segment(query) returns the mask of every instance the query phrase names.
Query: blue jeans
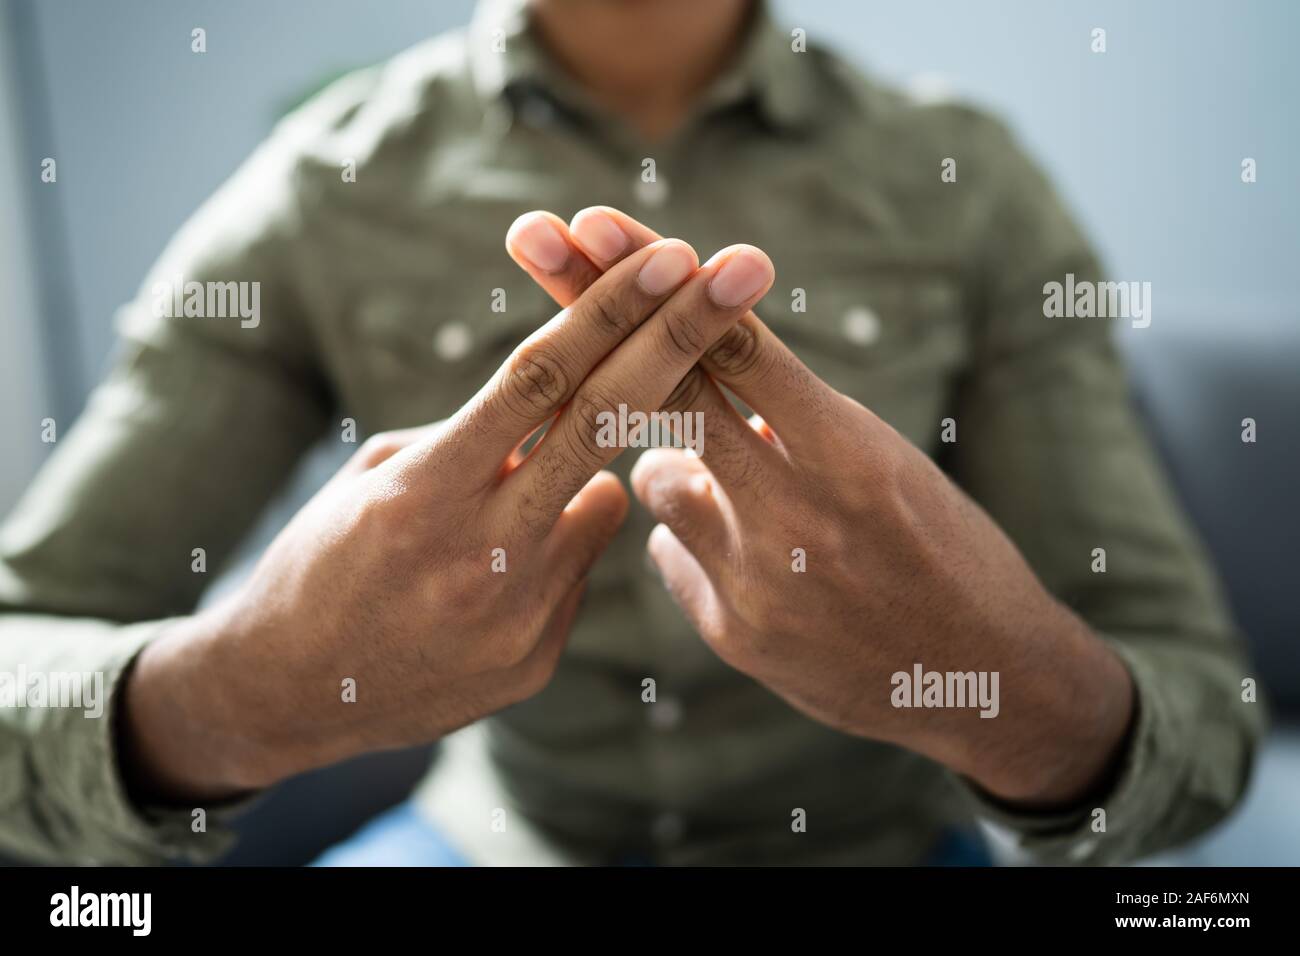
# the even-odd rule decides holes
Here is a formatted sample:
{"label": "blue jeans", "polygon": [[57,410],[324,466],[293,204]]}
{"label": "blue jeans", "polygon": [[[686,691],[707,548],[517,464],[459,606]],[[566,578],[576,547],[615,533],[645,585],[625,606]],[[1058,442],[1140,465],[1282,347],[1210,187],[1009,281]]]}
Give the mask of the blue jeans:
{"label": "blue jeans", "polygon": [[443,867],[466,866],[471,865],[448,845],[439,833],[420,816],[412,803],[406,801],[369,821],[363,828],[343,842],[328,849],[310,865],[314,866],[347,867]]}
{"label": "blue jeans", "polygon": [[[407,801],[373,819],[347,840],[327,850],[310,865],[316,866],[367,867],[448,867],[469,865],[416,810],[413,804]],[[955,829],[947,832],[933,851],[926,865],[939,866],[992,866],[992,861],[987,849],[977,835]]]}

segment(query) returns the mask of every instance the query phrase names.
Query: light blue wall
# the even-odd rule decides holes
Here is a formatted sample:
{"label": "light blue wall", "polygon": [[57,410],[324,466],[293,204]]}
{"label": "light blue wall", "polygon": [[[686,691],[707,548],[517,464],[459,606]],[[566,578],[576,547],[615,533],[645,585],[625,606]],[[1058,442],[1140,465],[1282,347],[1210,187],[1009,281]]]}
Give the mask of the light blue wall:
{"label": "light blue wall", "polygon": [[[787,19],[833,41],[879,74],[900,79],[928,70],[945,74],[957,92],[1008,117],[1063,190],[1117,278],[1152,281],[1156,317],[1213,331],[1267,336],[1298,323],[1296,257],[1300,254],[1300,186],[1293,159],[1300,156],[1300,3],[1295,0],[989,0],[901,0],[889,3],[783,3]],[[1258,161],[1259,181],[1249,187],[1240,181],[1240,161],[1249,155]],[[1106,29],[1107,53],[1091,53],[1091,30]]]}
{"label": "light blue wall", "polygon": [[[285,107],[329,75],[379,60],[424,37],[468,20],[473,0],[385,0],[363,4],[352,0],[113,0],[16,0],[34,10],[35,44],[28,59],[39,66],[48,95],[46,123],[26,145],[32,157],[57,156],[60,189],[69,236],[69,276],[84,343],[82,361],[87,385],[100,378],[112,339],[111,312],[132,294],[169,237],[205,197],[231,173],[265,135]],[[195,26],[207,30],[207,54],[191,53],[190,32]]]}
{"label": "light blue wall", "polygon": [[[45,382],[36,324],[17,320],[38,310],[34,249],[27,232],[37,171],[23,164],[13,146],[21,131],[20,103],[15,85],[0,82],[0,213],[5,221],[0,226],[0,449],[4,449],[0,469],[0,512],[16,500],[47,449],[39,441],[42,420],[53,415]],[[12,32],[7,7],[0,5],[0,65],[10,61]]]}

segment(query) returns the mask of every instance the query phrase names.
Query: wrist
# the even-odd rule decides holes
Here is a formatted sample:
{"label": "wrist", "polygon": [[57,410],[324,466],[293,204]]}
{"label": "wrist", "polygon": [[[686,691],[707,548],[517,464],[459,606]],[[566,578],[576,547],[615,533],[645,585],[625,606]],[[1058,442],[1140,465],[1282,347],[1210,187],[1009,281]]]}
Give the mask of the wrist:
{"label": "wrist", "polygon": [[1016,686],[1023,702],[1005,705],[1006,724],[981,746],[966,750],[973,757],[959,770],[995,799],[1038,808],[1071,806],[1102,790],[1112,778],[1136,709],[1135,690],[1127,668],[1113,650],[1079,619],[1061,605],[1056,605],[1051,651],[1034,654],[1011,671],[1012,682],[1003,677],[1003,686]]}
{"label": "wrist", "polygon": [[267,748],[258,741],[255,726],[247,718],[250,710],[238,705],[239,670],[226,663],[221,639],[227,623],[216,609],[176,621],[160,636],[142,649],[124,680],[119,708],[119,761],[129,790],[141,801],[169,803],[230,798],[268,785],[281,778]]}

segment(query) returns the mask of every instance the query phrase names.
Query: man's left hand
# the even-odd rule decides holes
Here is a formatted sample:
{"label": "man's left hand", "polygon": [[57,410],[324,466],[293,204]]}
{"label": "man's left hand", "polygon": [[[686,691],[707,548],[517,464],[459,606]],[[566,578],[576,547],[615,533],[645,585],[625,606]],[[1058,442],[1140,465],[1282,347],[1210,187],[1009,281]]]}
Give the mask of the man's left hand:
{"label": "man's left hand", "polygon": [[[751,312],[700,360],[665,412],[702,413],[705,433],[701,458],[673,448],[645,452],[632,472],[633,491],[659,522],[647,545],[670,593],[707,643],[728,663],[767,686],[805,714],[844,732],[898,744],[941,762],[1001,799],[1036,806],[1065,806],[1083,798],[1104,779],[1124,739],[1134,709],[1132,681],[1116,653],[1042,586],[1010,540],[929,458],[877,416],[815,375]],[[566,234],[576,253],[566,267],[548,274],[519,261],[563,306],[613,263],[659,237],[619,212],[601,206],[578,214]],[[913,707],[893,675],[912,677],[917,664],[924,672],[998,674],[996,705]],[[745,421],[716,383],[723,383],[763,417]]]}

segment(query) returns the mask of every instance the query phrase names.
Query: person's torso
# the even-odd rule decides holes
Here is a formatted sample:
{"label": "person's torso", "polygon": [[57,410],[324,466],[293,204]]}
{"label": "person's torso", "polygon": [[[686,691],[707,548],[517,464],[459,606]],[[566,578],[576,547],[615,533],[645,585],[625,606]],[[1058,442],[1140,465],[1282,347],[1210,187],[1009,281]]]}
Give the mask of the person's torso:
{"label": "person's torso", "polygon": [[[587,205],[605,204],[625,210],[661,233],[690,241],[703,259],[727,244],[747,241],[768,252],[778,279],[756,312],[821,378],[881,416],[922,449],[933,452],[969,350],[969,304],[964,300],[962,263],[951,241],[938,152],[929,168],[864,125],[833,123],[804,134],[776,133],[734,109],[697,124],[689,136],[662,149],[601,136],[531,91],[483,112],[454,87],[370,143],[356,176],[312,221],[314,257],[305,268],[319,277],[324,310],[315,330],[340,411],[369,433],[432,421],[449,416],[483,384],[517,343],[554,314],[558,307],[507,257],[502,242],[510,223],[524,211],[541,207],[566,218]],[[725,844],[741,832],[754,853],[782,852],[799,809],[822,835],[903,826],[931,831],[952,797],[939,769],[899,749],[844,735],[818,724],[716,658],[676,609],[644,555],[653,520],[635,503],[623,528],[592,574],[588,595],[554,679],[543,692],[487,721],[488,747],[513,802],[536,822],[577,843],[614,832],[661,847]],[[638,452],[627,451],[612,468],[625,478]],[[644,700],[645,679],[654,680],[655,702]]]}

